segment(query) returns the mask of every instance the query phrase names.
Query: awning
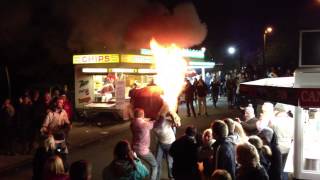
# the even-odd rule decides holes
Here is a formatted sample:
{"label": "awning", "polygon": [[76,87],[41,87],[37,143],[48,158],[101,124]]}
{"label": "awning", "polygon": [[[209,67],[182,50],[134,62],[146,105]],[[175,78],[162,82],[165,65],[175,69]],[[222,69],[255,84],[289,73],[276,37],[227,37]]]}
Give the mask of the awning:
{"label": "awning", "polygon": [[320,88],[298,88],[294,87],[294,77],[282,77],[278,78],[269,78],[253,81],[242,83],[240,85],[240,94],[246,96],[250,98],[254,98],[263,99],[263,100],[277,102],[299,106],[307,108],[308,107],[320,107]]}

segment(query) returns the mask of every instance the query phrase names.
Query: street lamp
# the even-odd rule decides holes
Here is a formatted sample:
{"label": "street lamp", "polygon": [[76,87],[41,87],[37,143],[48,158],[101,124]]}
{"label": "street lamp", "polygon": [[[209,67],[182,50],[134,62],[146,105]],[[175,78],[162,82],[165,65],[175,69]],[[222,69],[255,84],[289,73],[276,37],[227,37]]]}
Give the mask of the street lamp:
{"label": "street lamp", "polygon": [[266,39],[267,35],[272,33],[273,29],[273,28],[269,26],[269,27],[266,28],[263,34],[263,65],[265,68],[266,64],[266,55],[265,57],[266,51]]}
{"label": "street lamp", "polygon": [[227,53],[231,55],[235,54],[236,50],[236,48],[232,46],[231,46],[229,47],[228,47],[227,51],[229,52]]}
{"label": "street lamp", "polygon": [[239,52],[239,65],[241,68],[242,64],[241,55],[240,48],[238,45],[237,48],[233,46],[229,46],[227,49],[227,52],[228,54],[233,56],[236,52],[237,53],[238,50]]}

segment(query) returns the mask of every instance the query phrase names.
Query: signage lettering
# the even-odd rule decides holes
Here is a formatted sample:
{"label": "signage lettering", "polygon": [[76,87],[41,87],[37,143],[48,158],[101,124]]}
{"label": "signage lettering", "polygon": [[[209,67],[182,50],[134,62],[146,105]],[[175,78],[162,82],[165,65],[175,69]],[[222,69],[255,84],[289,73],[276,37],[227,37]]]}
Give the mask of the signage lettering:
{"label": "signage lettering", "polygon": [[320,91],[313,91],[303,90],[302,92],[301,90],[300,97],[301,101],[305,103],[312,103],[319,102],[320,100]]}
{"label": "signage lettering", "polygon": [[93,54],[91,55],[74,55],[73,58],[73,64],[87,64],[110,63],[119,63],[119,55],[117,54]]}

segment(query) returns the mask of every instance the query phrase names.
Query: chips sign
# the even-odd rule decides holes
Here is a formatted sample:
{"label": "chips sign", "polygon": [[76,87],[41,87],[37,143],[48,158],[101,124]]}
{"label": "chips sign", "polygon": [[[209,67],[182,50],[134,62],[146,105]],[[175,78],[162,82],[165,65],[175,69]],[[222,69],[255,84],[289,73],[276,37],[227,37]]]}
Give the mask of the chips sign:
{"label": "chips sign", "polygon": [[89,55],[74,55],[73,58],[73,64],[94,64],[115,63],[119,63],[119,54],[93,54]]}

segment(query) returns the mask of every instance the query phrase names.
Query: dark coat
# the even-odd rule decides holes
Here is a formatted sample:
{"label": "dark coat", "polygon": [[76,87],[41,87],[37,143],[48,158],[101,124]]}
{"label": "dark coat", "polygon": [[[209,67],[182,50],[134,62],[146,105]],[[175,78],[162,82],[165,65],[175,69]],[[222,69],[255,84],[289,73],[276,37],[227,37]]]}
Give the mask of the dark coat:
{"label": "dark coat", "polygon": [[33,175],[32,180],[40,180],[44,179],[43,176],[43,170],[46,160],[50,157],[55,155],[56,154],[52,151],[45,151],[47,150],[43,147],[39,147],[36,151],[35,156],[34,154],[33,165]]}
{"label": "dark coat", "polygon": [[223,169],[227,171],[228,171],[232,178],[233,179],[235,179],[236,162],[235,161],[235,150],[234,146],[230,141],[225,138],[223,139],[217,140],[213,145],[213,171],[217,169]]}
{"label": "dark coat", "polygon": [[269,180],[268,174],[267,173],[265,169],[261,166],[254,168],[241,168],[237,169],[237,173],[236,178],[238,180]]}
{"label": "dark coat", "polygon": [[212,96],[218,96],[219,94],[220,86],[220,82],[218,81],[212,81],[210,85],[211,92]]}
{"label": "dark coat", "polygon": [[282,158],[281,153],[279,147],[275,144],[271,144],[270,147],[272,152],[272,156],[270,158],[271,165],[269,170],[268,172],[270,179],[275,180],[281,180],[282,178]]}
{"label": "dark coat", "polygon": [[173,160],[173,167],[172,171],[174,176],[176,180],[183,179],[197,180],[200,179],[200,174],[198,168],[198,156],[197,156],[199,145],[198,146],[195,139],[185,135],[175,141],[171,146],[169,153],[172,156]]}
{"label": "dark coat", "polygon": [[193,101],[194,99],[195,90],[194,86],[190,83],[191,84],[187,84],[185,87],[184,94],[185,92],[185,100],[188,101]]}
{"label": "dark coat", "polygon": [[205,97],[207,95],[208,87],[204,81],[199,80],[196,84],[196,89],[198,97]]}

